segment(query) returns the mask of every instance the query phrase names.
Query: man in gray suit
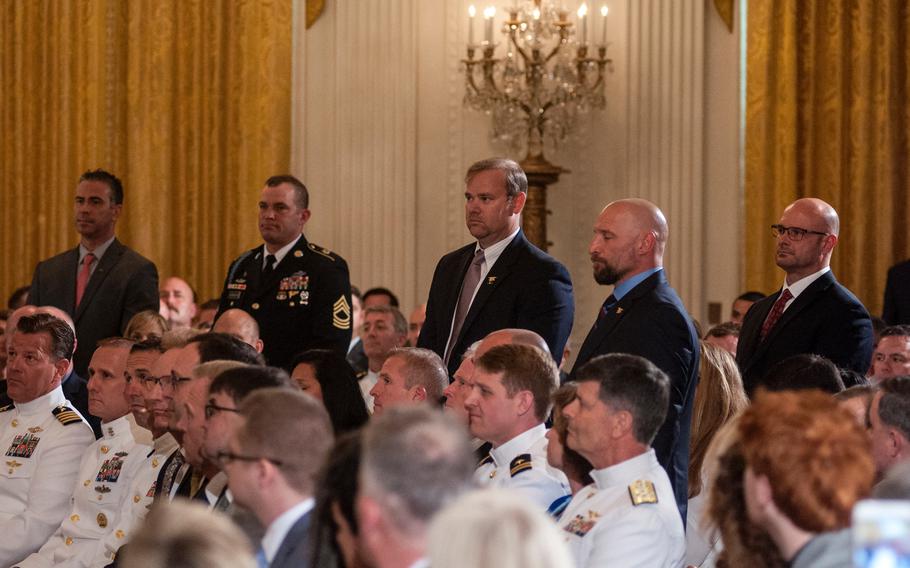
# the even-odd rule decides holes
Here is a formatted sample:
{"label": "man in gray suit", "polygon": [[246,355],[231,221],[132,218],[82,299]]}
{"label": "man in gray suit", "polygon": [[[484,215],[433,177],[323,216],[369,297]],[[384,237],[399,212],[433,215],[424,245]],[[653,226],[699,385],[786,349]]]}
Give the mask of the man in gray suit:
{"label": "man in gray suit", "polygon": [[143,310],[158,310],[158,274],[154,264],[115,239],[114,229],[122,211],[124,194],[121,180],[105,170],[93,170],[82,174],[77,185],[74,209],[75,227],[81,238],[78,246],[39,263],[35,270],[29,293],[28,303],[38,306],[52,305],[71,314],[76,326],[77,346],[74,358],[74,369],[79,376],[86,376],[87,366],[98,341],[108,337],[121,335],[132,316]]}
{"label": "man in gray suit", "polygon": [[228,478],[228,485],[236,503],[251,511],[265,530],[257,557],[258,565],[273,568],[289,568],[309,565],[309,529],[314,503],[315,476],[329,454],[333,441],[332,427],[328,414],[320,402],[308,395],[282,387],[260,389],[246,397],[239,407],[240,424],[229,438],[227,451],[218,452],[218,460]]}

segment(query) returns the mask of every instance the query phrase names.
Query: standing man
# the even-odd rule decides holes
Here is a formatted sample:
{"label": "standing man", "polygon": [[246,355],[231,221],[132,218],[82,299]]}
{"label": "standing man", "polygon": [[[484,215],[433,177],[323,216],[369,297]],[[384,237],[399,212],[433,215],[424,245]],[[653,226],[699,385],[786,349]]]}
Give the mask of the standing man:
{"label": "standing man", "polygon": [[568,446],[589,461],[594,467],[590,474],[594,481],[575,495],[559,520],[580,568],[611,566],[651,568],[674,568],[682,565],[685,554],[685,536],[668,477],[658,462],[651,444],[664,418],[671,386],[666,374],[645,359],[634,355],[612,354],[596,358],[577,371],[578,385],[576,398],[563,409],[563,415],[568,421]]}
{"label": "standing man", "polygon": [[910,260],[906,260],[891,267],[888,271],[884,296],[883,319],[890,325],[910,324]]}
{"label": "standing man", "polygon": [[71,328],[61,320],[45,313],[20,318],[9,343],[7,373],[8,393],[15,406],[0,408],[0,449],[4,454],[0,469],[0,543],[0,565],[9,567],[39,549],[61,524],[69,508],[73,488],[76,483],[81,455],[94,440],[91,429],[78,413],[68,407],[60,385],[70,363],[75,341]]}
{"label": "standing man", "polygon": [[190,328],[197,313],[196,294],[188,282],[176,276],[172,276],[164,280],[161,285],[159,291],[160,304],[159,313],[168,323],[170,329]]}
{"label": "standing man", "polygon": [[679,297],[669,285],[663,270],[663,256],[669,233],[665,217],[657,205],[642,199],[624,199],[610,204],[602,211],[594,227],[594,236],[589,249],[597,284],[614,286],[613,292],[604,303],[593,327],[584,341],[572,372],[572,377],[587,362],[597,355],[612,353],[625,353],[642,356],[656,365],[670,378],[669,405],[665,419],[652,444],[658,460],[667,471],[682,518],[686,517],[690,425],[699,365],[699,346],[696,331]]}
{"label": "standing man", "polygon": [[851,369],[864,376],[870,364],[874,341],[870,316],[860,301],[848,290],[837,282],[829,267],[832,253],[838,241],[839,221],[836,211],[827,203],[817,198],[804,198],[796,201],[786,208],[778,223],[771,227],[777,241],[776,263],[786,274],[782,288],[777,292],[755,303],[744,318],[737,351],[737,362],[742,373],[744,386],[750,395],[762,383],[766,371],[779,361],[798,354],[810,353],[826,357],[838,367]]}
{"label": "standing man", "polygon": [[122,212],[124,193],[121,180],[105,170],[92,170],[81,175],[77,186],[74,210],[76,229],[80,236],[79,246],[39,263],[35,270],[29,293],[29,303],[38,306],[55,306],[71,314],[75,323],[78,342],[73,362],[77,374],[85,378],[90,358],[99,340],[114,336],[122,336],[127,324],[134,314],[144,310],[158,311],[158,274],[154,264],[115,239],[115,225]]}
{"label": "standing man", "polygon": [[288,369],[295,353],[314,348],[333,349],[343,356],[347,353],[351,336],[351,294],[348,268],[345,260],[328,250],[308,242],[302,232],[310,216],[308,190],[301,181],[291,175],[271,176],[261,191],[259,206],[259,228],[264,244],[243,254],[230,265],[220,301],[219,314],[230,308],[240,308],[250,313],[259,324],[264,347],[264,355],[269,365]]}
{"label": "standing man", "polygon": [[545,338],[551,353],[561,354],[572,327],[574,312],[574,301],[570,277],[564,266],[528,242],[519,226],[520,215],[527,196],[527,177],[516,162],[505,159],[489,159],[475,163],[469,168],[465,180],[465,217],[468,230],[477,241],[444,256],[436,267],[427,303],[426,317],[416,346],[433,350],[445,361],[450,376],[456,370],[467,347],[491,332],[504,328],[521,328],[533,330]]}

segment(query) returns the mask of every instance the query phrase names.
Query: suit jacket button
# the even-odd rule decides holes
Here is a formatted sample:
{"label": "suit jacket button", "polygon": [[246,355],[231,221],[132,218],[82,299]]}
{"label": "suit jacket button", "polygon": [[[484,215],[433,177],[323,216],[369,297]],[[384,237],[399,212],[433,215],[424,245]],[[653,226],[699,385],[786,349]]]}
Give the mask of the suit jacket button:
{"label": "suit jacket button", "polygon": [[253,310],[257,310],[260,308],[260,304],[258,303],[253,303],[251,306],[251,307]]}

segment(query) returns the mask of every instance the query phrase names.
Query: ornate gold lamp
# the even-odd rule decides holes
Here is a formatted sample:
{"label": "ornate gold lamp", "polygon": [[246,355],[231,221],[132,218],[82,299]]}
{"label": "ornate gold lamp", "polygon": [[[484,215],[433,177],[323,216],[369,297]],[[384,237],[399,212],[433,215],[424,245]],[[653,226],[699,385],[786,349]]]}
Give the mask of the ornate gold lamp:
{"label": "ornate gold lamp", "polygon": [[484,8],[484,38],[476,44],[474,29],[477,13],[473,4],[469,9],[469,32],[465,65],[466,90],[464,105],[492,116],[492,138],[508,143],[516,153],[526,146],[526,156],[520,163],[528,175],[529,193],[523,216],[523,226],[528,239],[546,251],[549,244],[546,235],[546,188],[557,182],[561,173],[568,171],[544,158],[544,140],[560,143],[574,131],[578,115],[592,110],[605,108],[605,72],[611,60],[607,58],[607,6],[601,7],[601,31],[599,44],[589,43],[589,35],[593,36],[595,23],[588,13],[587,4],[582,4],[576,13],[575,22],[569,21],[569,12],[553,0],[520,0],[508,9],[500,31],[505,37],[505,54],[500,59],[494,56],[499,43],[494,42],[495,6]]}

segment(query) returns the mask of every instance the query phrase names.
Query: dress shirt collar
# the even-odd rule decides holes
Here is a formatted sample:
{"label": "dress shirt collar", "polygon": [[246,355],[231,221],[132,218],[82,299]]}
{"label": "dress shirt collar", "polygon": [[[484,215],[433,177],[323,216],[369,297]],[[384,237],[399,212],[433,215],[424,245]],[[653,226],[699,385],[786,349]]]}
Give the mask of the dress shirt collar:
{"label": "dress shirt collar", "polygon": [[547,427],[543,424],[539,424],[520,434],[497,448],[491,449],[490,454],[497,467],[508,466],[514,458],[523,453],[527,453],[529,448],[535,443],[546,436]]}
{"label": "dress shirt collar", "polygon": [[68,405],[68,402],[63,393],[61,385],[59,385],[48,393],[28,402],[22,403],[15,403],[14,408],[22,415],[33,415],[48,411],[62,405]]}
{"label": "dress shirt collar", "polygon": [[307,498],[283,513],[271,523],[262,539],[262,548],[266,557],[267,561],[271,564],[274,559],[276,554],[288,533],[297,521],[314,507],[315,502],[313,498]]}
{"label": "dress shirt collar", "polygon": [[615,286],[613,291],[613,295],[617,301],[621,300],[622,298],[639,284],[662,269],[662,267],[657,267],[639,273],[620,283]]}
{"label": "dress shirt collar", "polygon": [[788,285],[785,278],[781,291],[781,292],[785,289],[789,289],[793,299],[788,302],[788,306],[815,281],[826,273],[830,271],[830,267],[828,265],[822,269],[797,281],[792,284]]}
{"label": "dress shirt collar", "polygon": [[90,252],[95,255],[97,263],[101,259],[112,243],[115,237],[111,237],[109,240],[97,246],[94,250],[90,251],[81,242],[79,245],[79,261],[78,263],[80,266],[86,254]]}
{"label": "dress shirt collar", "polygon": [[425,557],[421,557],[412,563],[409,568],[430,568],[431,566],[429,559]]}
{"label": "dress shirt collar", "polygon": [[[228,480],[227,473],[220,471],[212,477],[204,487],[205,496],[210,506],[214,506],[224,490],[225,492]],[[227,499],[231,500],[230,494]]]}
{"label": "dress shirt collar", "polygon": [[132,439],[132,429],[129,421],[127,418],[127,414],[110,422],[104,423],[101,424],[103,438],[108,440],[117,437],[124,437],[128,436]]}
{"label": "dress shirt collar", "polygon": [[596,487],[600,490],[613,486],[622,485],[627,485],[629,480],[644,476],[658,464],[655,453],[653,449],[649,450],[639,455],[609,467],[603,469],[591,471],[591,476],[594,481]]}
{"label": "dress shirt collar", "polygon": [[[283,259],[296,245],[302,236],[302,234],[297,237],[297,238],[274,253],[276,260],[275,266],[277,267]],[[265,244],[264,243],[262,249],[263,253],[262,268],[265,268],[265,257],[270,254]]]}
{"label": "dress shirt collar", "polygon": [[477,250],[483,249],[484,253],[484,262],[487,267],[492,267],[501,254],[514,239],[520,230],[519,228],[505,238],[485,248],[481,247],[479,243],[475,243],[475,255]]}

